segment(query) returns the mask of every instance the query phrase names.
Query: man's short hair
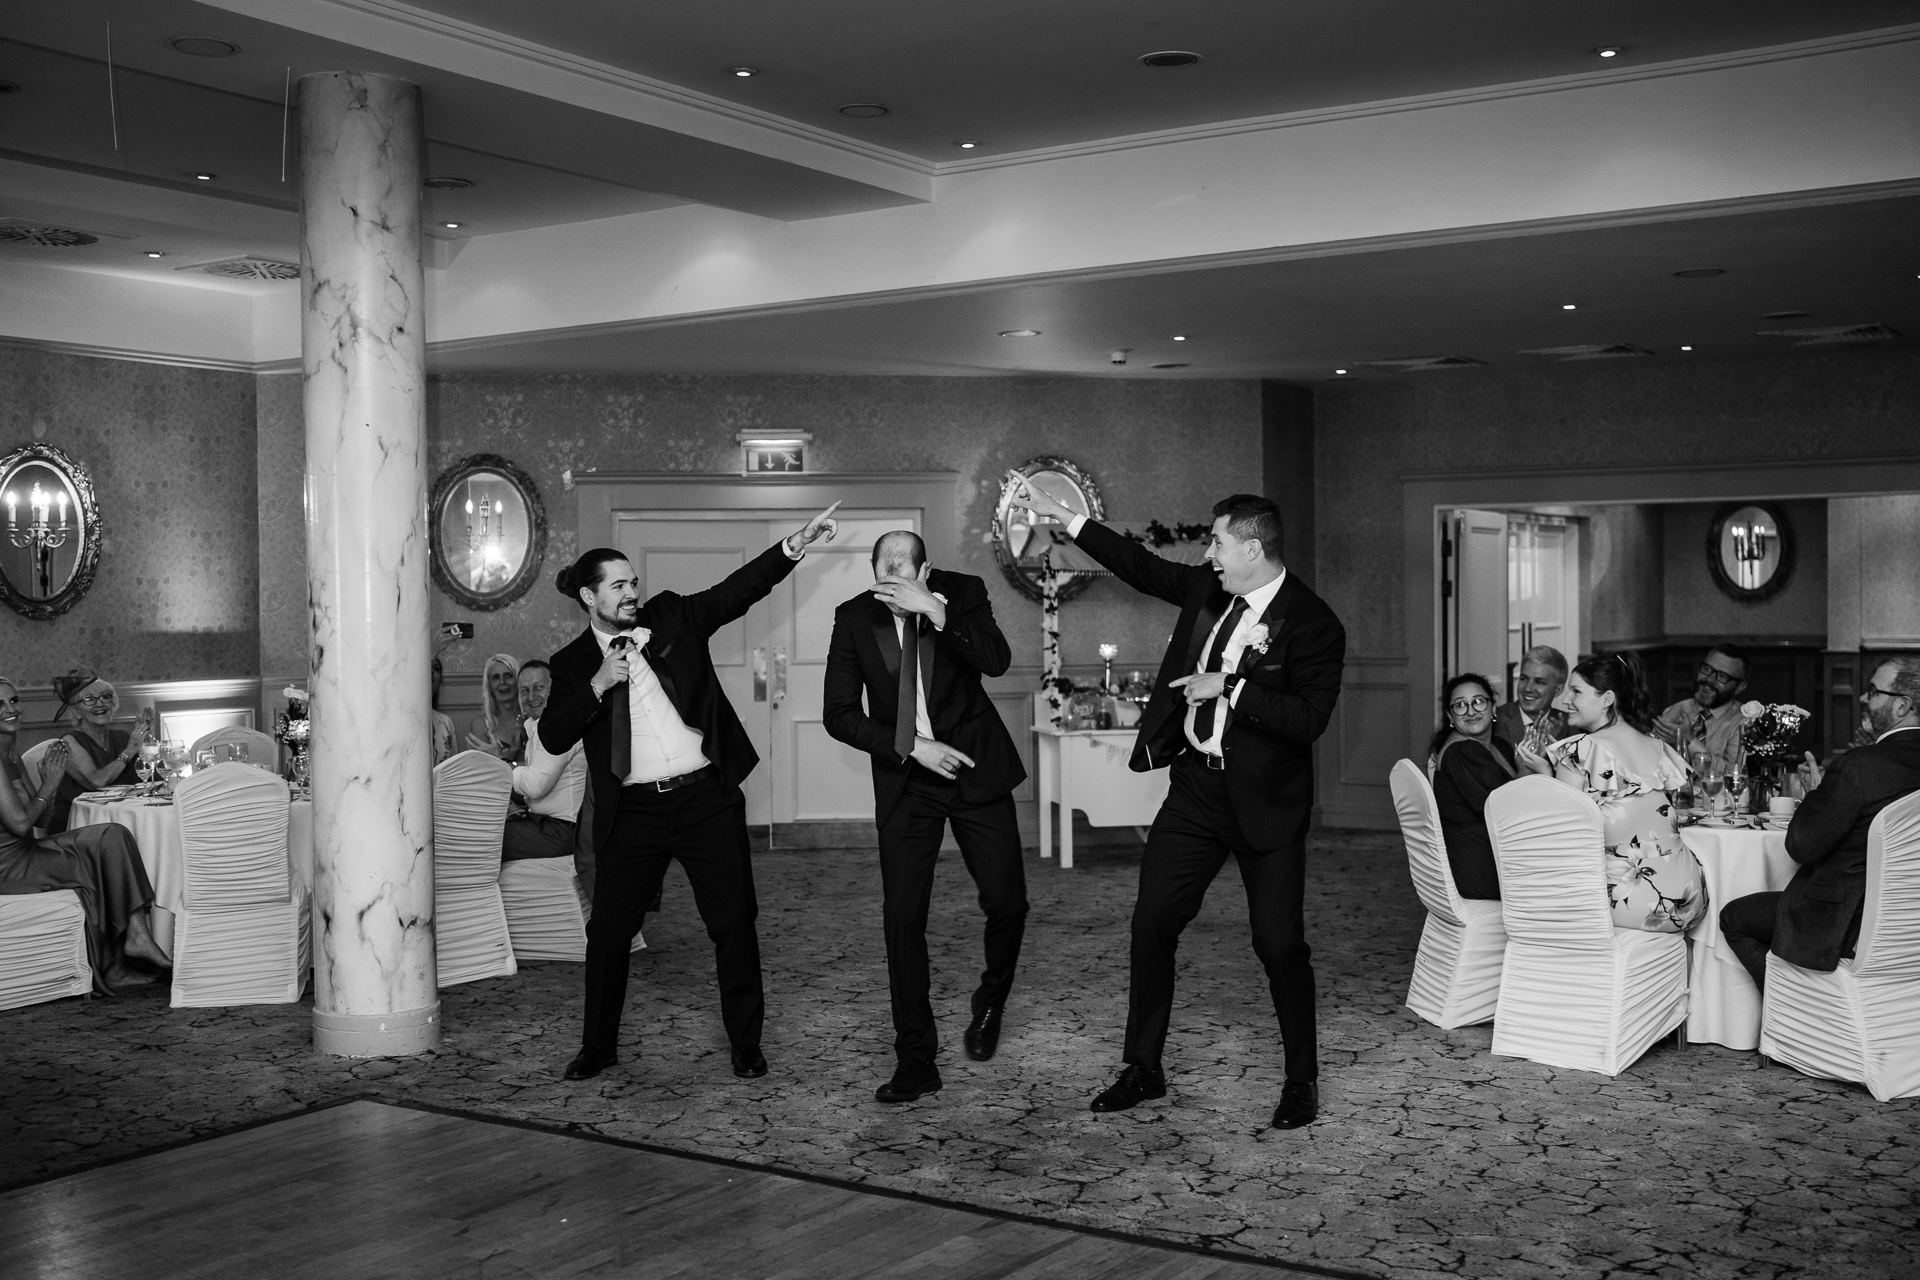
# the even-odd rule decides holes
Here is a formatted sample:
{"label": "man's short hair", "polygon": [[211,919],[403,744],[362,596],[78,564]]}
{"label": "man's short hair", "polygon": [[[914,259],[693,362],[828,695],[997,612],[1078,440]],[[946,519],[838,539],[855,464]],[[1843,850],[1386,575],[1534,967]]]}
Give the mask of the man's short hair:
{"label": "man's short hair", "polygon": [[883,534],[875,542],[870,559],[873,569],[877,572],[878,562],[882,554],[903,541],[908,543],[909,561],[916,575],[927,561],[925,542],[919,534],[911,530],[894,530]]}
{"label": "man's short hair", "polygon": [[1751,664],[1746,650],[1738,644],[1727,642],[1723,642],[1714,645],[1709,651],[1708,656],[1718,653],[1727,658],[1739,662],[1742,668],[1742,680],[1750,672]]}
{"label": "man's short hair", "polygon": [[1893,675],[1889,683],[1891,692],[1920,702],[1920,655],[1902,655],[1883,660],[1880,666],[1893,668]]}
{"label": "man's short hair", "polygon": [[1213,509],[1213,518],[1228,517],[1227,531],[1242,540],[1256,539],[1261,543],[1263,557],[1272,564],[1282,563],[1283,539],[1282,521],[1277,505],[1265,497],[1249,494],[1234,494],[1216,503]]}
{"label": "man's short hair", "polygon": [[551,666],[546,660],[538,658],[531,658],[519,664],[519,673],[523,675],[528,671],[533,669],[544,670],[551,676]]}
{"label": "man's short hair", "polygon": [[1570,669],[1566,658],[1561,652],[1551,646],[1539,645],[1528,649],[1522,656],[1522,663],[1532,662],[1551,667],[1557,672],[1563,685],[1568,678]]}

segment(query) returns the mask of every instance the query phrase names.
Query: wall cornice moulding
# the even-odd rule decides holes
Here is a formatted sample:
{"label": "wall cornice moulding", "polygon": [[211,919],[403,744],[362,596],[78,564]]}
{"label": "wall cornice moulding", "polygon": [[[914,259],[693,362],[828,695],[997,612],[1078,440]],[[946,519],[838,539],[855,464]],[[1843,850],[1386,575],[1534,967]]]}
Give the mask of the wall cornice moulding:
{"label": "wall cornice moulding", "polygon": [[936,163],[935,172],[942,176],[1100,155],[1115,152],[1296,128],[1305,126],[1558,93],[1789,61],[1920,40],[1919,23],[1634,67],[1611,68],[1562,76],[1201,124],[987,156]]}
{"label": "wall cornice moulding", "polygon": [[[61,354],[171,366],[257,374],[284,371],[253,362],[224,360],[76,343],[0,335],[0,345],[28,348]],[[297,365],[286,372],[299,372]]]}

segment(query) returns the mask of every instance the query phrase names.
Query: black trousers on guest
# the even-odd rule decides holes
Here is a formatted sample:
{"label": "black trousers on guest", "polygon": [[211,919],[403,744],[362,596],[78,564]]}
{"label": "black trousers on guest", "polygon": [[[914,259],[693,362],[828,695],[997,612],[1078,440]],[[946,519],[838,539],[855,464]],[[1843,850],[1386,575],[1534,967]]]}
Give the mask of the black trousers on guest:
{"label": "black trousers on guest", "polygon": [[985,968],[972,998],[972,1013],[1004,1004],[1012,987],[1028,910],[1021,844],[1012,794],[973,806],[960,801],[959,786],[915,765],[904,794],[877,833],[884,894],[883,918],[896,1053],[901,1062],[933,1062],[939,1044],[930,999],[930,969],[926,937],[934,875],[945,826],[950,823],[986,919],[984,935]]}
{"label": "black trousers on guest", "polygon": [[1287,1081],[1317,1081],[1317,1051],[1314,977],[1304,933],[1304,843],[1259,853],[1250,848],[1232,810],[1225,773],[1207,768],[1193,752],[1185,752],[1173,761],[1169,794],[1150,831],[1142,860],[1137,899],[1132,919],[1129,1011],[1123,1061],[1159,1071],[1173,1006],[1176,951],[1181,934],[1199,910],[1209,886],[1230,855],[1237,861],[1246,896],[1253,947],[1265,970],[1282,1037]]}
{"label": "black trousers on guest", "polygon": [[1782,896],[1781,892],[1762,892],[1732,900],[1721,909],[1720,918],[1721,931],[1729,946],[1753,978],[1756,986],[1764,990],[1767,957],[1774,937],[1779,902]]}
{"label": "black trousers on guest", "polygon": [[587,929],[583,1047],[602,1052],[616,1051],[629,973],[631,945],[660,889],[669,860],[679,861],[690,882],[696,907],[714,945],[722,1018],[731,1046],[742,1048],[760,1045],[764,1015],[764,997],[756,926],[757,906],[750,859],[744,797],[738,786],[723,786],[716,774],[664,794],[635,785],[621,788],[619,811],[604,847],[597,850],[592,912]]}

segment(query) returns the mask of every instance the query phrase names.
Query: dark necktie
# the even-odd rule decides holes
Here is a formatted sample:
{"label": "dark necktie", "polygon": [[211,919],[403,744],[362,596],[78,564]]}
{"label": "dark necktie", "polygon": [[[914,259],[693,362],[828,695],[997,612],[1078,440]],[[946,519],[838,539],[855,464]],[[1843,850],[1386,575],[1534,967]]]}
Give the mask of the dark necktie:
{"label": "dark necktie", "polygon": [[907,615],[901,631],[901,652],[894,747],[903,760],[910,760],[915,746],[918,693],[918,615]]}
{"label": "dark necktie", "polygon": [[[1237,596],[1219,627],[1209,648],[1203,670],[1209,673],[1221,671],[1225,649],[1247,608],[1246,598]],[[1196,715],[1195,736],[1202,744],[1210,741],[1214,733],[1215,713],[1220,699],[1213,699],[1201,705]]]}
{"label": "dark necktie", "polygon": [[[608,693],[615,698],[611,709],[611,742],[610,765],[615,778],[623,783],[631,770],[631,720],[630,693],[631,681],[614,686]],[[617,651],[631,649],[634,644],[630,636],[614,636],[609,645],[610,650]]]}

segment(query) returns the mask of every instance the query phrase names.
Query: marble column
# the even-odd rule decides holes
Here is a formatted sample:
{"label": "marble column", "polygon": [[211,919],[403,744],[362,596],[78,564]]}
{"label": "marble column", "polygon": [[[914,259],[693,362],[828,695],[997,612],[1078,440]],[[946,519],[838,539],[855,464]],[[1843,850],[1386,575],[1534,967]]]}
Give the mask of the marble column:
{"label": "marble column", "polygon": [[302,212],[302,306],[315,870],[314,878],[315,1048],[357,1058],[420,1053],[439,1043],[439,1012],[434,943],[425,442],[424,287],[420,257],[424,144],[419,86],[384,75],[325,71],[298,82],[299,176]]}

